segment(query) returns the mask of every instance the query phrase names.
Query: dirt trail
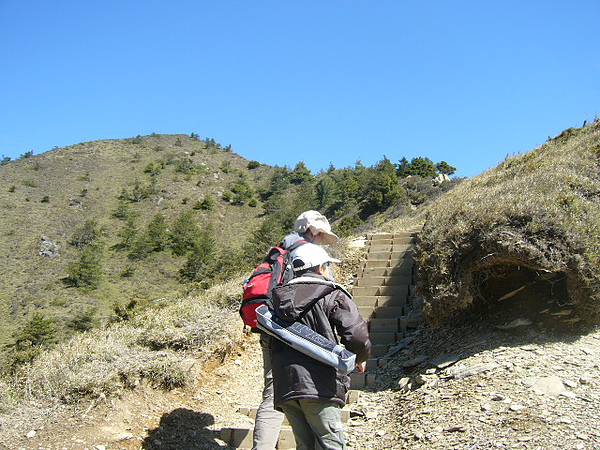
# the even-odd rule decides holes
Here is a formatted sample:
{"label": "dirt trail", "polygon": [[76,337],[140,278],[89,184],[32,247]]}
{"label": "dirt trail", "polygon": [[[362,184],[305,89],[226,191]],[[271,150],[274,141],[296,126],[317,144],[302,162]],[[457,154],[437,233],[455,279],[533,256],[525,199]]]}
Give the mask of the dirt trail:
{"label": "dirt trail", "polygon": [[[412,333],[398,348],[394,359],[378,373],[378,387],[364,393],[352,407],[356,412],[347,425],[347,435],[350,448],[361,449],[600,449],[600,332],[551,331],[535,324],[508,330],[498,330],[495,326],[506,321],[506,317],[491,317],[480,323],[435,329],[424,326]],[[260,352],[255,336],[248,336],[242,345],[194,386],[167,392],[144,385],[121,398],[104,400],[62,412],[59,419],[23,417],[2,425],[2,449],[205,449],[230,448],[220,441],[217,429],[227,426],[252,426],[251,420],[237,412],[238,408],[256,406],[260,400],[261,366]]]}

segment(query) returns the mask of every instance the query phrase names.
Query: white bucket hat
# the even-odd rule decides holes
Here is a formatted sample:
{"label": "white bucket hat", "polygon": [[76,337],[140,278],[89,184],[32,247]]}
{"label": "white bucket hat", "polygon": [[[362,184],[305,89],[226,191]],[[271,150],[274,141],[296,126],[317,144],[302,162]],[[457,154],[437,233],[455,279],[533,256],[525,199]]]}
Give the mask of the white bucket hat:
{"label": "white bucket hat", "polygon": [[320,246],[308,243],[298,247],[292,254],[292,264],[294,268],[294,271],[300,271],[308,269],[312,267],[319,266],[329,262],[336,263],[341,263],[341,260],[330,257],[328,253]]}
{"label": "white bucket hat", "polygon": [[305,233],[308,229],[316,236],[315,243],[322,244],[333,244],[339,241],[339,237],[331,231],[331,227],[326,217],[317,211],[311,210],[302,213],[296,220],[294,228],[297,233]]}

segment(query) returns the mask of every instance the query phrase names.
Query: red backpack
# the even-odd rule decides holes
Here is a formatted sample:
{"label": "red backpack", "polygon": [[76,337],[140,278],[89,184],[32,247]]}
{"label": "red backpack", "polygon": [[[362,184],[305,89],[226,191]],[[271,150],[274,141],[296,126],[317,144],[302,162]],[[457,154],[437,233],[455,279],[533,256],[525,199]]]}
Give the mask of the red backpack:
{"label": "red backpack", "polygon": [[261,305],[266,303],[272,296],[272,292],[275,287],[279,285],[284,284],[293,278],[293,270],[290,256],[292,251],[308,241],[302,240],[296,242],[286,249],[281,246],[276,246],[271,248],[263,262],[257,266],[249,278],[244,285],[240,314],[244,323],[252,328],[257,328],[256,308]]}

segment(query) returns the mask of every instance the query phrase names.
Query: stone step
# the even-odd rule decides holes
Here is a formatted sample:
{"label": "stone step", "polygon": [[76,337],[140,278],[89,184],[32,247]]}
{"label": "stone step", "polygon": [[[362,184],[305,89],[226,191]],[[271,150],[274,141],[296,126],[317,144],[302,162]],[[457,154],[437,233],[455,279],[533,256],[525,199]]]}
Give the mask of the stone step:
{"label": "stone step", "polygon": [[384,307],[403,306],[407,304],[407,296],[382,296],[372,295],[370,296],[357,296],[353,297],[353,302],[360,308],[375,307]]}
{"label": "stone step", "polygon": [[368,322],[369,328],[369,333],[387,333],[391,332],[398,333],[405,333],[407,330],[407,316],[403,316],[398,318],[373,318]]}
{"label": "stone step", "polygon": [[377,301],[378,297],[376,296],[361,296],[357,297],[354,297],[353,300],[359,309],[371,308],[375,308],[377,305]]}
{"label": "stone step", "polygon": [[386,355],[388,351],[391,344],[392,343],[389,343],[385,344],[373,344],[371,348],[371,357],[374,358],[380,358]]}
{"label": "stone step", "polygon": [[359,266],[358,275],[359,277],[370,276],[386,276],[401,275],[399,276],[413,275],[413,266],[414,264],[412,258],[408,259],[405,256],[401,261],[394,263],[389,260],[381,260],[365,261]]}
{"label": "stone step", "polygon": [[369,259],[369,255],[372,253],[396,253],[400,252],[408,254],[408,253],[412,253],[413,248],[412,244],[372,244],[367,246],[366,251],[365,249],[367,259]]}
{"label": "stone step", "polygon": [[372,234],[367,237],[367,242],[401,242],[414,243],[415,239],[415,233],[407,232],[399,232],[395,233],[382,233]]}
{"label": "stone step", "polygon": [[352,295],[354,298],[376,296],[400,296],[407,297],[410,291],[410,284],[401,284],[403,285],[387,286],[354,286],[352,289]]}
{"label": "stone step", "polygon": [[400,331],[399,318],[385,318],[377,319],[379,318],[374,318],[369,321],[369,333],[395,333]]}
{"label": "stone step", "polygon": [[379,286],[361,287],[356,287],[356,286],[352,288],[352,295],[354,298],[363,297],[367,297],[374,296],[378,295],[379,291]]}
{"label": "stone step", "polygon": [[385,367],[392,359],[392,358],[379,357],[377,358],[370,358],[367,363],[367,370],[369,371],[373,371],[377,368],[381,367]]}
{"label": "stone step", "polygon": [[396,332],[376,332],[371,334],[370,332],[369,337],[373,345],[379,345],[381,344],[386,345],[390,345],[403,338],[403,334]]}
{"label": "stone step", "polygon": [[412,284],[412,275],[399,275],[395,273],[389,275],[383,275],[379,276],[375,275],[368,276],[364,276],[356,279],[355,285],[364,287],[371,286],[396,286],[400,284]]}
{"label": "stone step", "polygon": [[352,372],[350,375],[350,379],[351,389],[359,390],[371,386],[375,385],[375,375],[370,373],[360,373]]}
{"label": "stone step", "polygon": [[401,285],[387,286],[381,286],[375,295],[384,296],[402,296],[407,297],[409,293],[410,289],[410,285],[406,284]]}
{"label": "stone step", "polygon": [[[253,430],[249,428],[222,428],[220,431],[220,439],[227,443],[231,447],[242,449],[251,449],[253,446]],[[277,445],[277,449],[281,450],[286,449],[295,449],[296,445],[292,430],[289,428],[282,428],[279,437]]]}
{"label": "stone step", "polygon": [[370,276],[365,276],[358,278],[355,282],[356,287],[388,286],[405,285],[412,285],[412,275],[401,276],[397,275],[387,276],[378,276],[372,275]]}
{"label": "stone step", "polygon": [[382,306],[375,308],[373,316],[374,318],[381,319],[398,318],[406,314],[406,306]]}
{"label": "stone step", "polygon": [[358,309],[360,314],[365,321],[369,321],[372,316],[373,316],[374,312],[374,306],[369,306],[363,307],[359,306]]}

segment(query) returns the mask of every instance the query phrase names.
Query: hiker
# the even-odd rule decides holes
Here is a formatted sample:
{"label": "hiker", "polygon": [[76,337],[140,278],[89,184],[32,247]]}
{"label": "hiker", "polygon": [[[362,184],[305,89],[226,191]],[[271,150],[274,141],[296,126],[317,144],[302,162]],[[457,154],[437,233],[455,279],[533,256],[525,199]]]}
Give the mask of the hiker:
{"label": "hiker", "polygon": [[[340,410],[345,405],[346,395],[350,387],[349,377],[341,374],[333,367],[324,364],[294,349],[283,342],[272,337],[271,342],[271,360],[273,376],[275,408],[283,410],[292,428],[298,449],[346,449]],[[313,244],[305,244],[293,252],[294,278],[286,284],[275,288],[271,302],[274,310],[280,319],[290,322],[300,322],[330,340],[338,341],[356,355],[356,371],[360,373],[365,371],[371,348],[367,326],[356,305],[343,287],[332,281],[331,272],[331,263],[339,263],[339,260],[331,258],[323,248]]]}
{"label": "hiker", "polygon": [[[271,450],[275,449],[284,417],[282,412],[275,410],[273,400],[273,384],[270,357],[270,340],[267,334],[261,332],[260,341],[263,357],[263,364],[264,384],[261,403],[257,412],[253,433],[253,450]],[[331,231],[331,227],[326,217],[317,211],[311,210],[301,213],[296,220],[293,231],[284,238],[280,246],[287,249],[302,241],[321,245],[334,244],[339,240],[338,236]]]}

